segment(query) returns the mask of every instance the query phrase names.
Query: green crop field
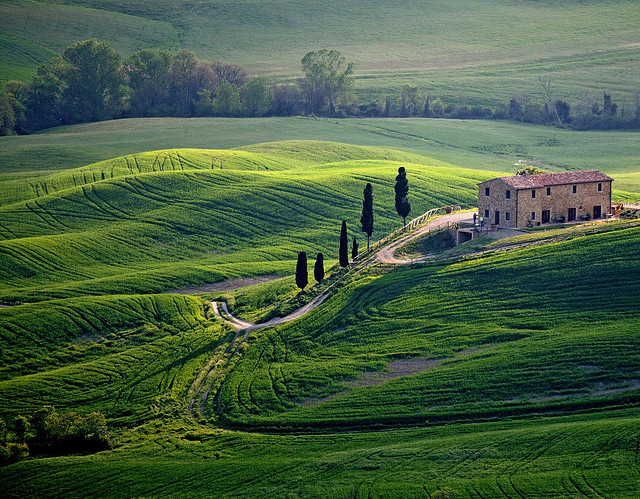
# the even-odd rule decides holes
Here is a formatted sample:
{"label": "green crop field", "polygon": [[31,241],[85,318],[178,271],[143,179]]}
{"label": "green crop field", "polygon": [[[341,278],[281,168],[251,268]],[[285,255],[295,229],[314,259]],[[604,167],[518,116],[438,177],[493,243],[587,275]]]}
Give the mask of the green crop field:
{"label": "green crop field", "polygon": [[173,118],[130,119],[55,128],[43,133],[26,136],[0,137],[0,180],[47,174],[55,170],[73,168],[124,155],[171,148],[223,149],[242,148],[248,144],[286,140],[327,140],[365,146],[376,146],[412,152],[437,160],[462,167],[503,172],[516,172],[514,164],[520,159],[541,163],[544,167],[554,171],[592,169],[597,168],[609,174],[636,173],[640,168],[637,145],[640,140],[640,132],[581,132],[509,122],[478,120],[410,119],[344,119],[340,120],[295,117],[251,119],[200,118],[183,119]]}
{"label": "green crop field", "polygon": [[[533,498],[552,497],[627,498],[640,496],[640,220],[611,221],[529,232],[498,240],[489,236],[449,249],[445,233],[417,238],[398,252],[413,257],[436,252],[427,262],[396,266],[377,263],[353,272],[336,267],[341,220],[363,249],[367,238],[360,230],[363,188],[373,184],[374,243],[401,226],[394,205],[394,179],[400,166],[406,167],[413,218],[434,207],[477,204],[477,182],[517,171],[519,160],[554,172],[599,169],[614,178],[613,200],[640,203],[640,131],[583,132],[504,121],[407,118],[335,119],[302,117],[252,119],[184,118],[125,119],[54,128],[26,136],[0,137],[0,497],[122,497]],[[138,49],[191,50],[202,60],[236,63],[276,84],[301,78],[300,60],[309,50],[336,49],[356,65],[354,93],[360,104],[399,98],[403,85],[417,85],[422,96],[470,106],[503,107],[513,98],[543,102],[543,78],[551,82],[554,97],[574,104],[609,93],[626,119],[636,111],[640,89],[640,3],[633,0],[420,0],[400,3],[293,0],[0,0],[0,86],[14,78],[28,83],[38,67],[76,41],[94,38],[108,42],[125,58]],[[57,408],[60,425],[77,426],[95,410],[105,416],[110,450],[38,443],[38,411],[48,404]],[[225,301],[234,316],[253,323],[288,314],[329,287],[329,295],[317,308],[286,324],[239,332],[215,315],[211,300]],[[309,256],[310,284],[300,293],[292,276],[300,250]],[[316,285],[312,265],[322,251],[328,279]],[[23,436],[19,416],[31,418]]]}
{"label": "green crop field", "polygon": [[[13,419],[51,403],[59,411],[102,412],[106,417],[114,449],[93,454],[35,456],[0,468],[4,497],[168,496],[443,497],[637,496],[638,479],[640,361],[638,335],[640,223],[630,221],[535,233],[486,244],[487,255],[456,259],[460,248],[444,251],[438,262],[399,268],[376,267],[348,278],[319,308],[284,326],[257,330],[236,343],[234,331],[215,317],[208,302],[215,297],[227,300],[234,314],[251,321],[278,313],[299,299],[291,276],[238,290],[181,295],[201,285],[238,277],[292,275],[297,251],[324,252],[328,269],[335,261],[340,220],[347,220],[350,235],[365,241],[358,229],[364,184],[373,184],[376,241],[400,225],[393,203],[393,182],[399,165],[407,168],[413,216],[437,206],[475,203],[478,182],[514,168],[515,158],[537,160],[557,170],[575,170],[592,157],[623,185],[615,195],[638,199],[640,191],[634,154],[635,133],[580,133],[498,123],[419,120],[168,120],[126,121],[77,126],[27,137],[6,137],[2,153],[7,160],[0,184],[0,300],[17,305],[0,309],[0,417],[8,422],[11,440]],[[285,136],[297,139],[336,138],[352,144],[314,140],[269,141]],[[242,127],[255,144],[241,143]],[[107,156],[119,147],[125,155]]]}
{"label": "green crop field", "polygon": [[203,150],[169,150],[129,156],[28,180],[6,181],[1,198],[0,217],[2,276],[0,295],[5,301],[28,301],[93,294],[160,292],[245,275],[290,274],[298,251],[321,252],[333,259],[341,220],[349,220],[351,233],[357,236],[361,194],[366,182],[374,182],[378,214],[375,240],[398,226],[399,219],[393,210],[393,179],[400,165],[406,165],[411,175],[415,215],[437,206],[474,202],[477,182],[487,178],[489,174],[476,170],[431,165],[428,157],[382,149],[321,142],[290,142],[250,146],[243,151]]}
{"label": "green crop field", "polygon": [[45,53],[58,52],[75,41],[95,37],[109,42],[125,56],[140,48],[192,49],[201,59],[240,63],[252,72],[286,80],[300,76],[300,60],[306,51],[335,47],[357,65],[357,92],[363,100],[382,99],[389,94],[397,94],[402,84],[416,84],[430,94],[453,102],[464,98],[469,104],[504,105],[512,95],[543,93],[537,78],[542,75],[553,77],[558,97],[575,100],[588,93],[599,97],[604,90],[612,94],[615,101],[632,106],[640,75],[638,65],[640,6],[632,0],[575,3],[561,0],[542,2],[500,0],[484,1],[462,0],[436,2],[423,0],[403,4],[400,8],[378,0],[364,3],[331,1],[243,0],[238,2],[206,1],[57,0],[48,2],[28,0],[3,0],[0,4],[0,34],[13,45],[25,51],[26,58],[16,59],[3,50],[0,60],[0,81],[32,72]]}

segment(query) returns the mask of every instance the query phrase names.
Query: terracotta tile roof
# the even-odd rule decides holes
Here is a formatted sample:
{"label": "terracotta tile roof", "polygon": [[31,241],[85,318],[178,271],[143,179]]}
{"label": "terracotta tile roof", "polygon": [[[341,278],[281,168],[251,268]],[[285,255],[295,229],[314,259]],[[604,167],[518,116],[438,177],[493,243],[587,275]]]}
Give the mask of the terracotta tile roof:
{"label": "terracotta tile roof", "polygon": [[498,178],[516,189],[527,189],[544,187],[556,185],[584,183],[591,182],[600,182],[613,181],[613,179],[598,170],[585,171],[554,173],[534,175],[517,175]]}

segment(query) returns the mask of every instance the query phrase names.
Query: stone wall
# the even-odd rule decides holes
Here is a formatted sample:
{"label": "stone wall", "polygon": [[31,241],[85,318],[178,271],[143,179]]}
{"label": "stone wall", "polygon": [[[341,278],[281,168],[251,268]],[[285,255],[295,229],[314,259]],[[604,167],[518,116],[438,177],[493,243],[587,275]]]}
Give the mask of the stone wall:
{"label": "stone wall", "polygon": [[[516,190],[500,179],[494,179],[483,183],[479,187],[479,192],[478,196],[479,202],[479,216],[485,218],[485,225],[494,225],[496,220],[496,211],[499,212],[498,219],[498,225],[502,227],[516,228]],[[510,191],[510,195],[511,199],[507,199],[507,191]],[[486,195],[486,188],[489,188],[489,196]]]}

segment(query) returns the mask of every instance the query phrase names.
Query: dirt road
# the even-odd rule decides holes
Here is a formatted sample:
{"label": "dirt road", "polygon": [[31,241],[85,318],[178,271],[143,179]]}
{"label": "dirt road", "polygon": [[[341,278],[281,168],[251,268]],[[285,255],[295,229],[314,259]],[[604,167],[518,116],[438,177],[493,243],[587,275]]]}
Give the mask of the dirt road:
{"label": "dirt road", "polygon": [[[378,250],[374,258],[368,261],[367,266],[375,262],[403,265],[422,261],[427,258],[422,258],[410,260],[403,260],[395,258],[395,253],[397,249],[414,239],[421,236],[430,231],[468,219],[472,216],[470,212],[458,212],[440,217],[430,220],[427,224]],[[230,324],[238,331],[244,330],[248,333],[253,330],[284,324],[292,321],[304,315],[318,306],[327,298],[333,286],[332,285],[307,304],[284,317],[276,317],[264,323],[254,324],[243,321],[235,317],[228,311],[226,303],[221,302],[220,306],[225,314],[220,313],[217,302],[212,302],[212,307],[215,313],[226,322]]]}

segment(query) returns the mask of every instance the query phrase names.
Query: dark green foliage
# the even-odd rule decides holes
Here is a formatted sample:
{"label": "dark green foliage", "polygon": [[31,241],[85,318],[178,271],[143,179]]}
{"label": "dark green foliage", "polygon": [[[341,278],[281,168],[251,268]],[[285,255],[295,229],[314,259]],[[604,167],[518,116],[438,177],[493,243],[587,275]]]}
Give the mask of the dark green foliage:
{"label": "dark green foliage", "polygon": [[358,254],[358,250],[359,246],[357,240],[357,239],[354,235],[352,243],[351,255],[353,260],[354,259],[356,258]]}
{"label": "dark green foliage", "polygon": [[296,271],[295,276],[296,284],[302,291],[308,284],[308,278],[307,259],[306,252],[299,252],[296,267]]}
{"label": "dark green foliage", "polygon": [[4,466],[10,464],[12,464],[25,459],[29,456],[29,449],[27,445],[23,443],[10,443],[6,445],[0,444],[0,466]]}
{"label": "dark green foliage", "polygon": [[131,115],[144,117],[151,116],[159,116],[167,113],[169,89],[169,72],[171,65],[171,55],[168,51],[144,49],[136,52],[128,58],[125,65],[128,85],[131,90],[129,101]]}
{"label": "dark green foliage", "polygon": [[362,230],[367,236],[367,252],[369,249],[369,241],[373,231],[374,225],[373,203],[372,188],[371,184],[367,182],[363,194],[363,205],[361,219],[360,218]]}
{"label": "dark green foliage", "polygon": [[18,443],[25,443],[26,435],[30,427],[30,425],[26,417],[22,415],[17,415],[14,420],[14,430]]}
{"label": "dark green foliage", "polygon": [[29,441],[29,445],[34,451],[54,453],[95,452],[111,448],[110,436],[104,415],[99,412],[91,412],[85,416],[81,416],[74,412],[64,413],[58,413],[53,406],[45,406],[32,414],[31,423],[34,433],[33,437]]}
{"label": "dark green foliage", "polygon": [[264,116],[268,111],[271,106],[272,101],[270,88],[266,81],[262,78],[258,78],[248,82],[242,87],[240,92],[245,114],[250,117],[257,117]]}
{"label": "dark green foliage", "polygon": [[324,266],[324,260],[323,253],[318,253],[316,259],[314,267],[314,277],[317,282],[321,282],[324,278],[325,273]]}
{"label": "dark green foliage", "polygon": [[339,263],[341,267],[345,267],[349,265],[348,254],[348,239],[347,234],[346,221],[342,220],[339,243]]}
{"label": "dark green foliage", "polygon": [[121,111],[124,94],[124,77],[120,55],[107,42],[99,42],[93,38],[86,41],[76,43],[64,50],[62,56],[67,66],[64,71],[63,76],[66,86],[63,97],[65,110],[65,114],[71,122],[97,121],[111,118],[115,116]]}
{"label": "dark green foliage", "polygon": [[409,214],[411,210],[411,207],[407,197],[409,189],[408,185],[408,181],[406,177],[406,172],[404,167],[399,167],[397,177],[396,175],[395,194],[395,205],[398,215],[403,218],[403,225],[406,225],[406,218]]}
{"label": "dark green foliage", "polygon": [[336,107],[353,85],[353,73],[356,66],[351,62],[347,63],[345,57],[337,50],[322,49],[317,51],[310,51],[304,56],[301,62],[305,78],[303,89],[306,95],[308,110],[310,114],[324,113],[331,116],[335,114]]}

